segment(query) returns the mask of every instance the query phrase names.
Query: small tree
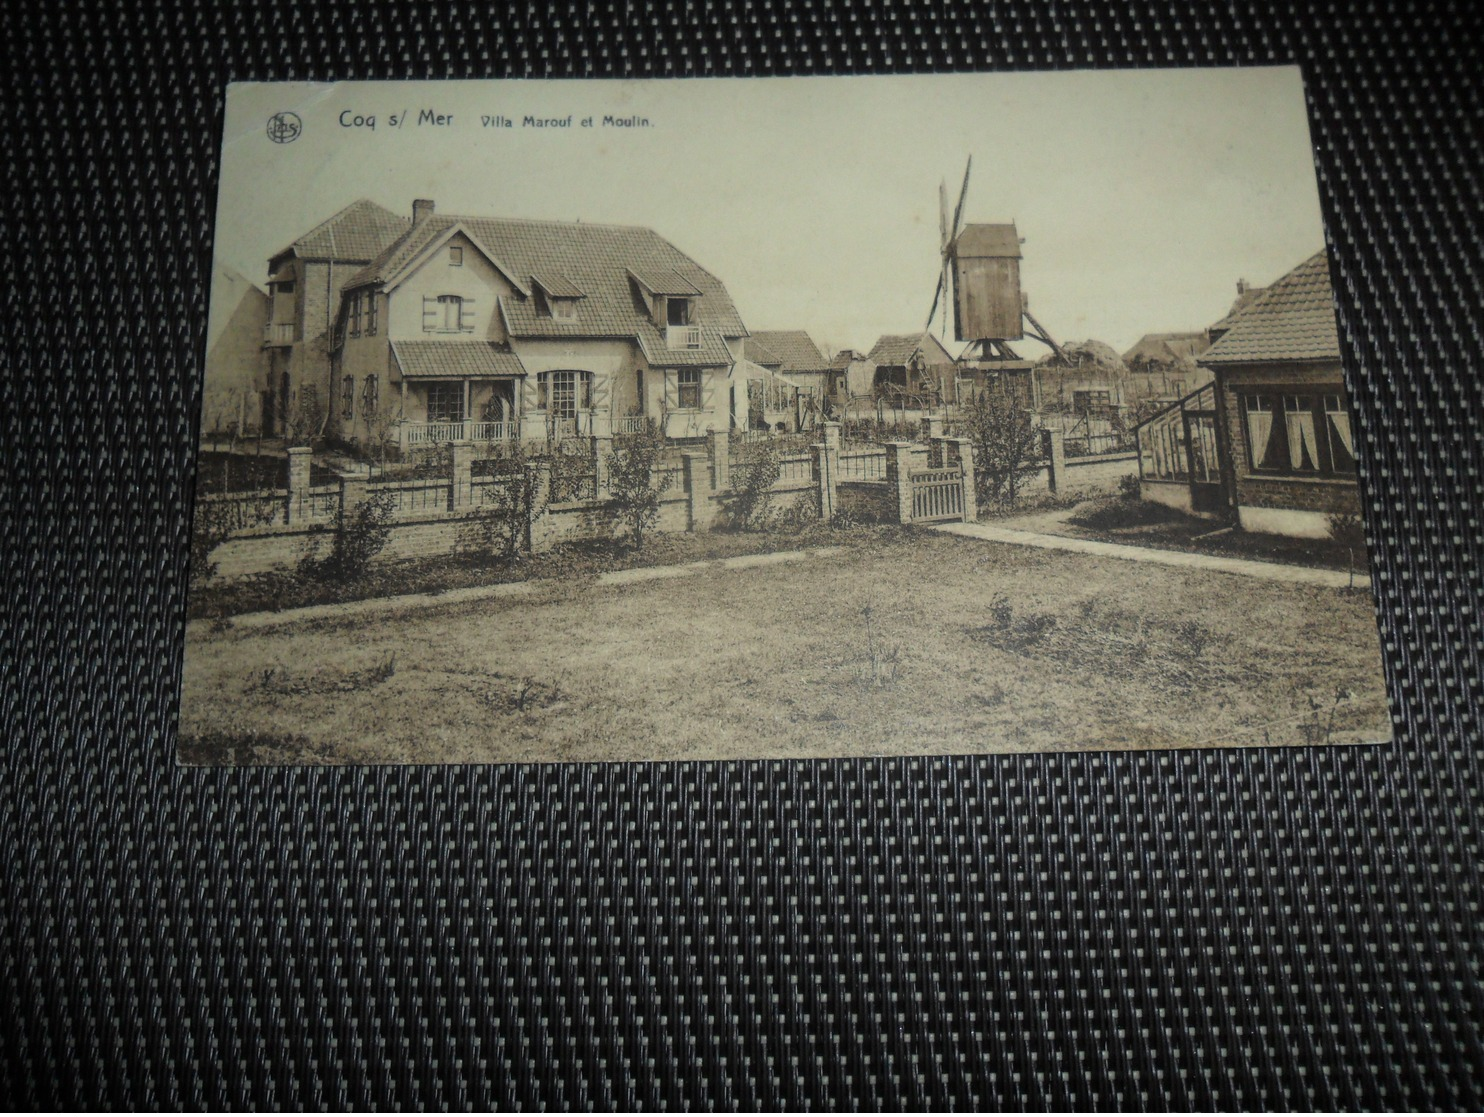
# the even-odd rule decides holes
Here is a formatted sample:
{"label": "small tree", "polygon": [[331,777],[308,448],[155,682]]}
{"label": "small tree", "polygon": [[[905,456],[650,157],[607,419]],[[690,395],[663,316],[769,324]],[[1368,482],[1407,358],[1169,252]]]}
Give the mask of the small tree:
{"label": "small tree", "polygon": [[1031,412],[1014,392],[1001,385],[994,385],[974,396],[965,411],[965,429],[973,445],[976,481],[980,503],[994,502],[1006,506],[1013,505],[1023,481],[1039,469],[1039,431]]}
{"label": "small tree", "polygon": [[733,527],[740,529],[762,524],[766,520],[773,488],[782,473],[777,450],[769,438],[746,444],[741,460],[732,471],[732,492],[727,511]]}
{"label": "small tree", "polygon": [[309,577],[322,581],[352,579],[361,576],[390,539],[392,514],[396,504],[391,493],[381,492],[370,496],[349,510],[342,506],[333,522],[331,552],[323,558],[310,554],[300,563],[301,571]]}
{"label": "small tree", "polygon": [[524,547],[530,522],[542,510],[535,507],[535,488],[528,458],[522,446],[517,442],[495,462],[493,482],[484,488],[485,501],[460,527],[458,540],[461,547],[510,560],[516,558]]}
{"label": "small tree", "polygon": [[658,520],[660,497],[669,487],[671,475],[668,471],[657,484],[654,472],[664,440],[656,423],[649,419],[641,433],[625,436],[608,457],[610,499],[614,505],[618,521],[625,527],[635,550],[642,549],[645,534]]}
{"label": "small tree", "polygon": [[281,509],[282,499],[254,494],[245,494],[239,497],[210,500],[197,497],[191,528],[189,577],[193,581],[205,581],[216,574],[217,564],[210,558],[216,548],[240,531],[272,523]]}
{"label": "small tree", "polygon": [[1349,512],[1334,513],[1328,517],[1328,534],[1333,541],[1347,551],[1347,563],[1350,579],[1349,587],[1353,590],[1357,571],[1357,555],[1364,559],[1367,553],[1367,543],[1363,521],[1359,515]]}

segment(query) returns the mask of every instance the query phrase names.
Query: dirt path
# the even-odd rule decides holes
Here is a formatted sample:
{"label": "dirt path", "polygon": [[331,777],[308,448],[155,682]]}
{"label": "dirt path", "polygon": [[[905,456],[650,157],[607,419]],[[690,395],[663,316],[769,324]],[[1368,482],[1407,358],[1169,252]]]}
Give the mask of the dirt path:
{"label": "dirt path", "polygon": [[[1139,562],[1248,575],[1273,581],[1341,588],[1370,589],[1370,578],[1363,575],[1351,576],[1348,572],[1285,564],[1117,544],[1026,530],[1026,525],[1044,517],[1025,517],[1012,521],[1016,527],[987,524],[947,524],[936,527],[938,531],[983,540],[1045,549],[1067,551]],[[1051,526],[1051,517],[1059,514],[1046,514],[1047,526]]]}

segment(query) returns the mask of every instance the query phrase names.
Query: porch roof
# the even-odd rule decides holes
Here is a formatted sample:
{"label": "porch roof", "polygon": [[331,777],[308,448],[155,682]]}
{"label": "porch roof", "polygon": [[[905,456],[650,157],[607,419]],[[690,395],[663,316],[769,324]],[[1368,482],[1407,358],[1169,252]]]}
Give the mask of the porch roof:
{"label": "porch roof", "polygon": [[394,356],[404,376],[410,379],[434,378],[445,379],[483,379],[520,377],[527,373],[519,357],[506,345],[485,341],[457,340],[393,340],[391,344]]}

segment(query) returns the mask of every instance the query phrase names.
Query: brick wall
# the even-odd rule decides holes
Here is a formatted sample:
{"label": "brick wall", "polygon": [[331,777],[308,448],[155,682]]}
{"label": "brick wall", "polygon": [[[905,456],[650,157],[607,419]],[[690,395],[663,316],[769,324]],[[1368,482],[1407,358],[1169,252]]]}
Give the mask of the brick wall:
{"label": "brick wall", "polygon": [[840,481],[837,487],[838,508],[842,513],[858,519],[876,522],[890,522],[896,514],[896,500],[892,489],[885,481]]}
{"label": "brick wall", "polygon": [[[1062,477],[1058,478],[1057,491],[1059,495],[1090,496],[1116,493],[1123,477],[1138,474],[1137,453],[1125,453],[1066,459]],[[1050,469],[1044,464],[1037,472],[1022,482],[1022,491],[1027,494],[1047,493],[1050,488]]]}

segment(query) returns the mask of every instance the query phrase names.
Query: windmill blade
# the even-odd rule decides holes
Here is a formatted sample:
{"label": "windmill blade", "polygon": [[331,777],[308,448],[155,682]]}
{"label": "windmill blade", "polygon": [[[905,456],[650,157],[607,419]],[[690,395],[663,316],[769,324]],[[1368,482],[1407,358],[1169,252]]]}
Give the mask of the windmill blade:
{"label": "windmill blade", "polygon": [[956,239],[961,227],[961,220],[966,197],[972,163],[972,155],[970,155],[966,164],[965,172],[959,198],[954,212],[952,230],[949,240]]}
{"label": "windmill blade", "polygon": [[944,269],[940,271],[939,278],[929,315],[924,328],[925,330],[930,329],[933,319],[937,312],[940,299],[944,291],[947,273],[946,264]]}
{"label": "windmill blade", "polygon": [[949,215],[946,191],[946,181],[940,179],[939,195],[940,211],[940,240],[941,252],[946,253],[949,246],[949,238],[948,223]]}

